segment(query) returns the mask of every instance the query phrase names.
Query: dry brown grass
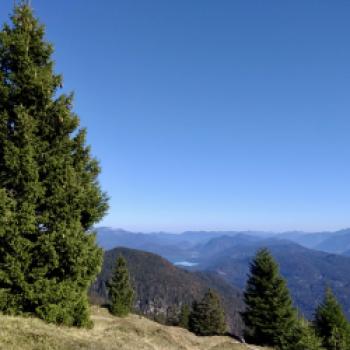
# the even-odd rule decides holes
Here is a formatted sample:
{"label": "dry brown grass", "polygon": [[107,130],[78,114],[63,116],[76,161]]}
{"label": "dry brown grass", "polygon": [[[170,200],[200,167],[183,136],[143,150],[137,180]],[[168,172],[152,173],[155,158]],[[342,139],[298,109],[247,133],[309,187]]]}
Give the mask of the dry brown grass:
{"label": "dry brown grass", "polygon": [[0,316],[0,350],[7,350],[113,350],[234,350],[259,349],[240,344],[228,337],[198,337],[183,329],[176,327],[163,326],[147,319],[136,315],[131,315],[123,319],[111,316],[106,310],[94,307],[92,311],[92,318],[95,326],[90,330],[53,326],[35,318],[27,318]]}

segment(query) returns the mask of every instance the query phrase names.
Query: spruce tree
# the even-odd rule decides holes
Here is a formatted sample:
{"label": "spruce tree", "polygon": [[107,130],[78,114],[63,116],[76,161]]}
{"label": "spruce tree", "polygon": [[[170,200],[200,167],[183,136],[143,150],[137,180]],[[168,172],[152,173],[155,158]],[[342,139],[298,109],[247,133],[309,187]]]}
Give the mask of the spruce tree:
{"label": "spruce tree", "polygon": [[249,341],[259,345],[264,345],[283,349],[289,344],[294,333],[297,322],[296,312],[292,305],[291,298],[284,279],[280,276],[279,269],[277,264],[267,249],[261,249],[257,253],[253,261],[250,266],[250,271],[244,295],[246,306],[246,310],[242,314],[246,327],[245,337]]}
{"label": "spruce tree", "polygon": [[340,305],[331,290],[328,288],[325,294],[324,300],[317,308],[315,314],[314,324],[317,334],[321,337],[324,347],[328,350],[346,350],[350,349],[350,327]]}
{"label": "spruce tree", "polygon": [[178,326],[183,328],[188,329],[189,327],[189,320],[191,311],[190,308],[187,304],[183,304],[180,311]]}
{"label": "spruce tree", "polygon": [[107,199],[100,189],[97,178],[100,171],[97,161],[90,156],[90,149],[85,143],[86,130],[79,128],[79,118],[72,112],[72,95],[59,94],[59,89],[62,85],[62,77],[54,73],[52,56],[53,46],[44,40],[44,28],[33,15],[31,8],[23,2],[15,7],[10,24],[5,24],[0,34],[0,311],[7,313],[33,313],[48,321],[70,325],[84,326],[89,324],[87,289],[100,269],[102,253],[95,243],[95,235],[91,233],[92,226],[102,218],[107,208]]}
{"label": "spruce tree", "polygon": [[314,329],[307,320],[301,318],[298,323],[292,336],[288,344],[285,348],[285,350],[324,350],[321,340],[316,334]]}
{"label": "spruce tree", "polygon": [[133,307],[134,295],[134,291],[131,284],[128,270],[126,262],[124,258],[120,255],[117,259],[114,273],[111,279],[107,284],[107,286],[111,303],[110,304],[110,311],[113,315],[121,317],[127,316],[131,312]]}
{"label": "spruce tree", "polygon": [[209,289],[200,302],[194,302],[192,311],[189,318],[189,330],[198,335],[208,336],[213,335],[217,335],[224,334],[227,329],[227,324],[226,326],[224,311],[222,307],[221,302],[219,297],[213,290]]}

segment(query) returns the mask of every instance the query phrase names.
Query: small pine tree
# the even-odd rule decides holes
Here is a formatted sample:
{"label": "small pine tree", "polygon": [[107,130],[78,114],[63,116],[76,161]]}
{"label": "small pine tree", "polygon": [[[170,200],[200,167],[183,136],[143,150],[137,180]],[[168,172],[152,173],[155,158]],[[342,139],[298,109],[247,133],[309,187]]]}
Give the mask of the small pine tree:
{"label": "small pine tree", "polygon": [[219,296],[214,292],[210,288],[200,302],[194,302],[192,311],[189,318],[189,330],[198,335],[208,336],[211,335],[218,335],[223,334],[227,331],[227,326],[225,321],[225,317]]}
{"label": "small pine tree", "polygon": [[245,336],[247,340],[256,344],[274,347],[282,349],[288,345],[297,325],[296,311],[292,306],[291,298],[284,279],[280,276],[279,269],[277,264],[267,249],[261,249],[257,253],[253,261],[250,266],[250,274],[248,279],[244,296],[246,306],[246,310],[242,314],[246,327]]}
{"label": "small pine tree", "polygon": [[324,348],[328,350],[346,350],[350,349],[350,326],[344,314],[340,305],[329,287],[325,293],[324,301],[317,307],[315,314],[314,325],[317,333],[322,340]]}
{"label": "small pine tree", "polygon": [[107,284],[109,295],[111,302],[110,307],[110,311],[113,315],[121,317],[127,316],[131,312],[133,307],[134,295],[134,291],[131,285],[129,273],[125,259],[120,255],[116,261],[116,265],[114,273],[111,279]]}
{"label": "small pine tree", "polygon": [[310,325],[308,321],[302,318],[298,322],[298,323],[288,345],[283,350],[324,350],[321,340],[316,334],[314,328]]}
{"label": "small pine tree", "polygon": [[189,305],[185,304],[183,304],[180,312],[178,326],[183,328],[188,329],[189,327],[189,320],[191,311]]}
{"label": "small pine tree", "polygon": [[97,178],[100,171],[98,164],[90,155],[90,149],[85,143],[86,131],[79,128],[79,119],[72,109],[72,96],[59,93],[63,77],[54,73],[53,46],[44,40],[45,34],[44,28],[33,15],[32,9],[23,0],[14,10],[11,24],[5,24],[0,34],[0,311],[6,313],[32,313],[50,322],[62,323],[68,325],[85,326],[90,324],[87,294],[87,290],[99,271],[102,260],[102,250],[97,247],[91,227],[102,218],[107,209],[106,196],[101,192]]}

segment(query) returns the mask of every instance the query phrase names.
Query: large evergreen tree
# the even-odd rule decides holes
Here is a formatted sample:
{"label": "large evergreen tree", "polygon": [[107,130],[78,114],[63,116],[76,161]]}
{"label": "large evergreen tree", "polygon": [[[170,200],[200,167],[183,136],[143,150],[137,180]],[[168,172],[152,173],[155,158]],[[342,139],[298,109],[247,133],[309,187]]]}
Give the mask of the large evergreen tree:
{"label": "large evergreen tree", "polygon": [[327,289],[325,295],[324,301],[316,308],[314,324],[317,333],[321,338],[323,342],[323,346],[328,350],[346,350],[350,349],[350,326],[344,314],[340,305],[330,289]]}
{"label": "large evergreen tree", "polygon": [[85,129],[79,129],[79,119],[72,111],[72,95],[57,94],[62,84],[62,77],[53,73],[52,46],[44,40],[44,28],[33,15],[31,8],[23,2],[14,8],[11,24],[5,24],[0,34],[0,311],[8,313],[33,313],[48,321],[81,326],[89,324],[87,296],[87,289],[100,269],[102,253],[95,243],[95,236],[90,232],[92,225],[100,220],[107,209],[106,196],[101,192],[97,179],[100,169],[95,159],[91,158],[89,148],[85,144]]}
{"label": "large evergreen tree", "polygon": [[244,296],[246,307],[246,311],[242,314],[246,327],[246,339],[251,342],[257,344],[270,346],[282,349],[286,348],[295,332],[297,323],[296,312],[292,306],[291,298],[284,279],[280,276],[279,269],[277,264],[267,249],[261,249],[257,253],[253,261],[250,266],[250,274],[248,279]]}
{"label": "large evergreen tree", "polygon": [[114,315],[121,317],[128,315],[132,311],[134,298],[134,292],[130,281],[130,277],[125,259],[120,255],[117,259],[114,273],[111,279],[107,284],[109,295],[111,301],[110,308],[110,312]]}
{"label": "large evergreen tree", "polygon": [[227,324],[226,326],[224,311],[222,307],[221,302],[219,297],[213,290],[209,289],[202,299],[202,300],[198,302],[194,302],[192,311],[189,318],[189,330],[198,335],[203,335],[207,336],[212,335],[217,335],[224,334],[227,329]]}

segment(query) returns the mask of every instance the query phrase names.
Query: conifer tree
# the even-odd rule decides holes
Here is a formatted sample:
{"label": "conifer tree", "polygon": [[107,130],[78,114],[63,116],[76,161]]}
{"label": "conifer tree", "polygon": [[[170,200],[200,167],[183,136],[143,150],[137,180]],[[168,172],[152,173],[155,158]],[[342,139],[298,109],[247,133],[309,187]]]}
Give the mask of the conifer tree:
{"label": "conifer tree", "polygon": [[84,326],[89,324],[87,290],[100,268],[102,253],[95,243],[95,235],[91,233],[91,227],[102,218],[107,208],[107,198],[101,191],[97,179],[100,169],[95,159],[91,158],[89,147],[85,145],[86,130],[79,128],[79,119],[72,111],[72,95],[58,94],[63,78],[53,72],[52,46],[44,40],[44,28],[33,15],[31,8],[23,2],[14,8],[11,24],[5,24],[0,34],[0,311],[7,313],[33,313],[48,321],[70,325]]}
{"label": "conifer tree", "polygon": [[183,328],[188,329],[189,327],[189,320],[191,311],[190,308],[187,304],[183,304],[180,311],[178,326]]}
{"label": "conifer tree", "polygon": [[295,332],[295,328],[297,324],[296,312],[292,305],[291,298],[284,279],[280,276],[279,269],[277,264],[267,249],[261,249],[257,253],[253,261],[250,266],[250,274],[248,279],[244,296],[246,306],[246,310],[242,315],[247,328],[245,334],[247,340],[256,344],[269,346],[284,349],[291,342],[291,338]]}
{"label": "conifer tree", "polygon": [[189,318],[189,330],[198,335],[208,336],[211,335],[217,335],[224,334],[227,329],[227,324],[226,326],[224,311],[222,307],[221,302],[219,297],[213,290],[209,289],[200,302],[194,302],[192,311]]}
{"label": "conifer tree", "polygon": [[324,347],[328,350],[346,350],[350,349],[350,327],[340,305],[329,287],[325,294],[324,300],[317,308],[315,314],[314,324],[317,334],[321,337]]}
{"label": "conifer tree", "polygon": [[302,318],[298,322],[297,327],[296,325],[295,331],[288,344],[285,348],[285,350],[324,350],[321,340],[316,334],[314,328],[310,325],[308,321]]}
{"label": "conifer tree", "polygon": [[133,307],[134,295],[134,291],[131,285],[130,278],[126,262],[124,258],[120,254],[116,261],[116,265],[114,273],[111,279],[107,284],[109,295],[111,302],[110,307],[110,311],[113,315],[121,317],[127,316],[131,312]]}

